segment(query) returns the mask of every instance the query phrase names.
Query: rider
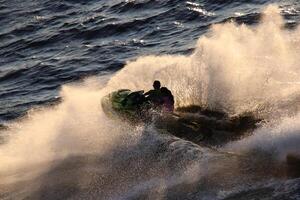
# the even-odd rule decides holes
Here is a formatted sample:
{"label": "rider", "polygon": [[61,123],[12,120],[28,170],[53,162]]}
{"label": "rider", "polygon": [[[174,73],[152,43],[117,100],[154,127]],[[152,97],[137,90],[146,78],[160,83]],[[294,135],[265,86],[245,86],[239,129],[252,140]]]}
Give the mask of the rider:
{"label": "rider", "polygon": [[145,93],[146,100],[150,102],[154,105],[155,108],[161,108],[165,111],[172,112],[174,109],[174,98],[170,90],[169,90],[165,87],[161,87],[160,81],[156,80],[155,80],[153,84],[153,86],[154,90],[151,90]]}
{"label": "rider", "polygon": [[158,106],[162,105],[162,100],[161,96],[162,97],[160,89],[161,86],[160,81],[156,80],[155,80],[153,84],[153,88],[155,89],[149,91],[144,94],[146,98],[147,102],[148,101],[155,105],[153,106]]}

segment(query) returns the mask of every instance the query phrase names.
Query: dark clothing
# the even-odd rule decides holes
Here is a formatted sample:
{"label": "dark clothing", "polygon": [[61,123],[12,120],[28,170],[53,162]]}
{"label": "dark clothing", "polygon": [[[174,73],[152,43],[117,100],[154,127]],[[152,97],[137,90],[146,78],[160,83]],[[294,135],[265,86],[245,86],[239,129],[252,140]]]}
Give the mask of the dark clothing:
{"label": "dark clothing", "polygon": [[174,110],[174,98],[170,90],[169,90],[165,87],[163,87],[160,89],[163,102],[163,104],[162,102],[163,110],[169,112],[173,112]]}
{"label": "dark clothing", "polygon": [[157,109],[169,112],[173,112],[174,108],[174,98],[170,90],[169,90],[165,87],[163,87],[158,90],[151,90],[144,94],[146,98],[146,100],[153,104],[154,108]]}
{"label": "dark clothing", "polygon": [[155,105],[153,106],[158,106],[162,105],[163,102],[162,99],[161,91],[159,90],[151,90],[149,91],[144,94],[146,98],[146,100],[153,104]]}

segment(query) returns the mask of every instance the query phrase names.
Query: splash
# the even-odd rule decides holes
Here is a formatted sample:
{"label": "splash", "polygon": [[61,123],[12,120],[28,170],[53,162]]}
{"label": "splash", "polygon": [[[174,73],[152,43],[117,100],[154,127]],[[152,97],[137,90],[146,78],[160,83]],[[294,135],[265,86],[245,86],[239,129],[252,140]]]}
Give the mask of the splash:
{"label": "splash", "polygon": [[[34,109],[29,112],[27,117],[9,125],[9,128],[5,134],[9,136],[8,142],[0,147],[0,177],[3,175],[2,181],[7,181],[11,182],[18,178],[21,178],[19,172],[28,172],[46,170],[51,166],[51,161],[65,158],[72,155],[77,155],[95,153],[99,155],[103,155],[116,145],[120,147],[127,144],[122,136],[124,132],[131,133],[133,138],[138,136],[138,132],[135,127],[132,127],[126,124],[117,124],[106,117],[101,110],[100,100],[103,95],[99,86],[99,82],[93,79],[89,79],[83,84],[63,86],[60,95],[64,99],[62,103],[54,107]],[[130,144],[134,144],[134,139],[132,139]],[[38,167],[32,167],[36,165],[41,165]]]}
{"label": "splash", "polygon": [[209,34],[200,38],[196,45],[195,52],[189,56],[150,56],[138,58],[136,61],[129,62],[124,69],[117,73],[110,81],[108,85],[111,89],[122,88],[129,88],[135,90],[144,89],[148,89],[154,79],[159,79],[165,85],[171,89],[175,95],[177,106],[182,106],[194,104],[208,107],[212,109],[221,109],[235,114],[246,111],[251,111],[259,109],[276,110],[274,107],[278,106],[287,99],[292,98],[296,101],[299,97],[300,88],[299,63],[297,58],[300,51],[299,46],[299,29],[293,30],[286,30],[283,28],[284,22],[277,6],[269,6],[263,14],[261,23],[256,26],[251,27],[244,25],[238,25],[233,22],[222,24],[213,25]]}
{"label": "splash", "polygon": [[227,144],[224,150],[228,151],[232,151],[242,153],[252,152],[253,151],[259,153],[266,153],[273,156],[276,159],[282,162],[285,162],[286,156],[290,154],[294,154],[299,155],[300,149],[299,145],[300,141],[300,125],[299,121],[300,117],[300,114],[293,117],[288,117],[284,119],[278,124],[268,124],[254,132],[253,136],[244,139],[233,143]]}

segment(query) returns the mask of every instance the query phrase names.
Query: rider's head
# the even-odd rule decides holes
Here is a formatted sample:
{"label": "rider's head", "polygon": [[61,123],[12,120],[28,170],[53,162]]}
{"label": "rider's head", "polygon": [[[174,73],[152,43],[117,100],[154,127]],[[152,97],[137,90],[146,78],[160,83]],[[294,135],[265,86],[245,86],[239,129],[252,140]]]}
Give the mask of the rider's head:
{"label": "rider's head", "polygon": [[160,82],[161,81],[155,80],[153,84],[153,88],[156,90],[159,90],[161,86]]}

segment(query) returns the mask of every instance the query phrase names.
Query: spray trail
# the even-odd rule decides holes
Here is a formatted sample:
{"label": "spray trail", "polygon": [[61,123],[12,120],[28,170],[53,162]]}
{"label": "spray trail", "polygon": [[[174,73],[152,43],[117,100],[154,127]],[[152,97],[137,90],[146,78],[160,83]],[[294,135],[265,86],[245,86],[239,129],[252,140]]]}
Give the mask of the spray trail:
{"label": "spray trail", "polygon": [[142,57],[134,61],[130,62],[110,80],[108,87],[112,89],[123,88],[127,88],[135,90],[142,89],[149,89],[151,82],[155,79],[159,79],[174,92],[177,106],[181,106],[194,104],[206,106],[212,109],[223,109],[235,114],[246,111],[250,111],[258,109],[275,110],[285,106],[280,104],[288,99],[298,101],[300,89],[300,70],[299,63],[297,58],[300,51],[299,46],[299,28],[294,30],[287,30],[283,29],[284,23],[277,6],[269,6],[263,14],[261,23],[254,27],[250,27],[245,25],[238,25],[232,22],[212,26],[211,30],[209,34],[200,38],[197,42],[195,52],[190,56],[154,56]]}
{"label": "spray trail", "polygon": [[[18,171],[27,171],[32,172],[33,166],[39,164],[50,167],[50,161],[65,158],[72,155],[77,155],[91,153],[95,153],[102,155],[109,151],[115,145],[126,145],[126,141],[121,136],[124,132],[128,132],[132,133],[132,138],[139,136],[134,134],[135,128],[125,124],[117,124],[107,118],[101,110],[100,100],[103,95],[100,87],[96,85],[100,81],[88,80],[82,85],[64,86],[60,94],[63,100],[61,104],[48,108],[42,108],[30,111],[27,117],[11,124],[6,134],[9,138],[7,143],[0,146],[0,157],[1,163],[0,170],[0,174],[11,181],[18,177]],[[134,145],[134,139],[130,142]]]}
{"label": "spray trail", "polygon": [[272,124],[268,124],[259,129],[254,132],[253,136],[244,139],[239,141],[227,144],[224,150],[228,151],[232,151],[241,153],[241,152],[245,153],[253,151],[256,152],[266,153],[270,155],[274,156],[274,158],[280,161],[285,161],[287,154],[294,154],[299,155],[300,149],[299,145],[300,141],[300,125],[299,121],[300,117],[300,114],[297,115],[292,117],[288,117],[284,118],[281,122],[277,122]]}

